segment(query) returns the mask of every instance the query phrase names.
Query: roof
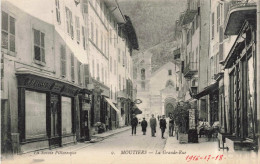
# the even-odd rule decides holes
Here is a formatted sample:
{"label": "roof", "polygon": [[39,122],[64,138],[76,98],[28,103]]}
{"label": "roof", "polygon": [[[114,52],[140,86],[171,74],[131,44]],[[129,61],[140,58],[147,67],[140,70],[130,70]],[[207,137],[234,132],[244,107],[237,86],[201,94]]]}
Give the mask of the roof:
{"label": "roof", "polygon": [[256,4],[254,3],[240,3],[233,5],[230,10],[228,14],[227,20],[225,26],[225,30],[224,34],[227,35],[237,35],[239,32],[245,20],[249,18],[256,18]]}
{"label": "roof", "polygon": [[139,46],[137,37],[134,26],[133,25],[129,16],[125,15],[126,23],[124,24],[124,28],[128,37],[129,40],[131,44],[133,49],[139,50]]}
{"label": "roof", "polygon": [[164,68],[171,64],[174,65],[176,65],[174,63],[170,61],[170,62],[167,63],[162,66],[154,72],[152,73],[152,77],[153,76],[159,72]]}

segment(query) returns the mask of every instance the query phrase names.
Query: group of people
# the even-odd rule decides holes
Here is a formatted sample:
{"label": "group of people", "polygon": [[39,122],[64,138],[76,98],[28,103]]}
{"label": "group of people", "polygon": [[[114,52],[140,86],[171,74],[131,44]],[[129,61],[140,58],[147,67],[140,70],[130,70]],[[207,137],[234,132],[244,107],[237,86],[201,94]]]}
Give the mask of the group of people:
{"label": "group of people", "polygon": [[[151,135],[152,137],[156,137],[155,134],[156,133],[157,121],[153,113],[151,119],[150,117],[150,122],[149,122],[151,130]],[[165,115],[163,115],[161,119],[160,118],[159,123],[161,131],[161,138],[164,139],[164,135],[166,127],[166,122]],[[136,135],[136,128],[138,124],[138,120],[136,116],[134,114],[133,117],[131,121],[132,129],[132,135]],[[170,113],[169,122],[169,136],[173,136],[174,126],[174,120],[171,114]],[[148,124],[144,117],[143,120],[142,119],[141,124],[143,135],[146,135],[146,131]]]}

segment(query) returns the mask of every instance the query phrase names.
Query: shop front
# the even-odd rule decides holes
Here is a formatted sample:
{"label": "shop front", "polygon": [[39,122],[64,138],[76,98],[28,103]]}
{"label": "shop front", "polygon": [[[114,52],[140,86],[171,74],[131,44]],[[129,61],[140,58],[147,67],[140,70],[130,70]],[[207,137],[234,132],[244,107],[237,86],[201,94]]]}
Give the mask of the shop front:
{"label": "shop front", "polygon": [[76,143],[76,137],[75,133],[76,127],[76,107],[75,102],[76,96],[80,88],[74,85],[66,83],[50,77],[44,76],[40,76],[39,74],[27,73],[24,72],[20,73],[16,73],[18,82],[18,124],[20,144],[20,149],[21,153],[42,149],[49,148],[59,147],[66,144]]}
{"label": "shop front", "polygon": [[92,92],[90,90],[86,89],[82,89],[80,92],[79,99],[79,108],[80,108],[79,112],[79,116],[80,120],[79,119],[80,131],[80,136],[79,140],[84,142],[85,141],[89,141],[91,139],[90,128],[90,121],[91,103],[91,98]]}
{"label": "shop front", "polygon": [[108,108],[109,112],[107,113],[109,113],[108,117],[109,121],[109,129],[111,130],[115,129],[119,127],[119,116],[120,112],[113,102],[112,101],[111,99],[107,98],[105,98],[105,99],[108,104]]}
{"label": "shop front", "polygon": [[[230,12],[225,33],[227,35],[237,35],[237,38],[224,62],[224,67],[229,73],[229,92],[228,96],[229,100],[229,107],[227,115],[228,126],[227,127],[227,132],[230,136],[226,136],[226,144],[228,150],[257,150],[257,126],[256,99],[256,29],[256,5],[251,5],[249,4],[244,6],[235,6]],[[236,19],[237,21],[233,23],[232,19]]]}

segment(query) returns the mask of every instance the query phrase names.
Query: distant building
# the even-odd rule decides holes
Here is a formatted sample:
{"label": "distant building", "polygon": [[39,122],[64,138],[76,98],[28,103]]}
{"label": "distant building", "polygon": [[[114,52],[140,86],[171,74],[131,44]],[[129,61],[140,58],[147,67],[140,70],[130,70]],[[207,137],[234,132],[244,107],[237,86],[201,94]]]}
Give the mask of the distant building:
{"label": "distant building", "polygon": [[135,80],[137,88],[137,99],[141,99],[142,103],[137,106],[143,111],[142,116],[149,118],[153,113],[156,117],[163,115],[169,116],[169,113],[172,113],[175,107],[178,100],[179,77],[176,71],[177,67],[174,63],[170,62],[163,64],[159,69],[154,72],[151,71],[151,60],[152,54],[148,51],[146,51],[137,55],[136,65],[136,69],[137,75]]}

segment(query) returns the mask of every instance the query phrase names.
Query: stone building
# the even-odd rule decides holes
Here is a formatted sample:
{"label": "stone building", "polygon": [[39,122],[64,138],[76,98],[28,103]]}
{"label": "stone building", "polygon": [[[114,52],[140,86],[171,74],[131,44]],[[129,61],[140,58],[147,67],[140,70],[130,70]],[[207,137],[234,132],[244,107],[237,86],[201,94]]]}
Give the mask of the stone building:
{"label": "stone building", "polygon": [[[43,1],[39,0],[31,0],[20,2],[13,0],[4,0],[2,4],[2,38],[1,61],[1,102],[2,110],[1,129],[3,153],[23,153],[48,148],[58,147],[80,141],[90,140],[92,134],[101,132],[95,125],[100,122],[105,124],[108,120],[109,130],[128,124],[132,110],[133,95],[132,62],[132,51],[138,49],[138,41],[130,18],[122,14],[116,1],[58,0]],[[120,90],[125,94],[119,98]]]}
{"label": "stone building", "polygon": [[137,87],[137,99],[141,99],[142,103],[137,106],[143,111],[141,117],[150,118],[152,113],[156,116],[166,115],[168,117],[169,115],[174,109],[178,100],[179,77],[177,73],[176,74],[177,65],[171,62],[163,64],[160,68],[153,72],[152,73],[151,63],[152,53],[148,51],[138,54],[136,62],[136,77],[135,84]]}

